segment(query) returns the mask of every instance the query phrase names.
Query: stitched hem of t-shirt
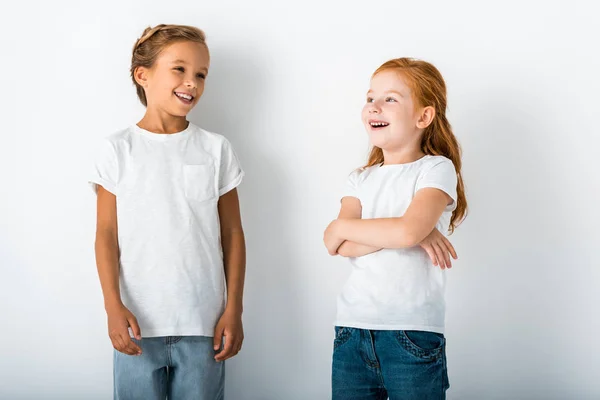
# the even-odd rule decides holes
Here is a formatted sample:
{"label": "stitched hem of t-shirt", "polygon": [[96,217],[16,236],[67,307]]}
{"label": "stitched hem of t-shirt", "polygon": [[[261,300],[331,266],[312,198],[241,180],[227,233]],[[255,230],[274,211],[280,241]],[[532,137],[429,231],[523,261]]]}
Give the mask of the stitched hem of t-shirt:
{"label": "stitched hem of t-shirt", "polygon": [[453,203],[452,204],[447,206],[444,211],[448,212],[449,211],[454,211],[457,202],[455,198],[449,193],[451,193],[448,188],[447,188],[442,185],[431,184],[427,184],[423,186],[419,186],[418,190],[417,191],[422,189],[429,188],[435,188],[441,190],[447,194],[449,196],[450,196],[453,201]]}
{"label": "stitched hem of t-shirt", "polygon": [[444,334],[444,327],[435,326],[419,325],[395,324],[375,324],[361,323],[345,321],[335,321],[334,326],[342,326],[352,328],[371,330],[415,330],[420,331],[433,332],[437,333]]}
{"label": "stitched hem of t-shirt", "polygon": [[219,196],[221,196],[227,193],[237,187],[242,181],[245,174],[242,170],[238,175],[231,183],[227,185],[223,188],[219,190]]}
{"label": "stitched hem of t-shirt", "polygon": [[101,178],[95,177],[88,181],[93,191],[97,194],[97,185],[101,186],[106,190],[110,192],[115,195],[116,195],[116,185],[108,181]]}
{"label": "stitched hem of t-shirt", "polygon": [[154,337],[177,336],[195,336],[214,337],[214,330],[210,330],[208,331],[200,328],[192,329],[194,328],[178,329],[174,329],[171,328],[167,329],[142,329],[142,337],[145,338]]}

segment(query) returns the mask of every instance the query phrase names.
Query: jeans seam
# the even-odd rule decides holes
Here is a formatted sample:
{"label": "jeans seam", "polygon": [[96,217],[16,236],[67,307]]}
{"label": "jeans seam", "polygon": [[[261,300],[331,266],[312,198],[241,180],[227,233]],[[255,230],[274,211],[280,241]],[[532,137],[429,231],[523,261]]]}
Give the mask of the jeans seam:
{"label": "jeans seam", "polygon": [[412,341],[404,331],[398,331],[397,334],[400,344],[404,345],[408,352],[412,354],[418,358],[426,360],[437,360],[443,353],[443,347],[445,344],[445,338],[441,346],[435,349],[423,349],[414,343]]}
{"label": "jeans seam", "polygon": [[350,339],[352,332],[350,328],[344,327],[340,327],[334,339],[334,351],[336,350],[350,340]]}
{"label": "jeans seam", "polygon": [[375,369],[377,377],[381,385],[385,388],[385,385],[381,369],[381,365],[379,361],[375,350],[373,334],[371,330],[364,330],[367,334],[371,349],[375,362],[373,363],[369,356],[368,366]]}
{"label": "jeans seam", "polygon": [[183,336],[173,336],[175,337],[171,337],[171,344],[173,344],[177,343],[183,339]]}
{"label": "jeans seam", "polygon": [[165,347],[167,363],[167,366],[171,367],[172,366],[171,349],[171,337],[169,336],[165,338]]}

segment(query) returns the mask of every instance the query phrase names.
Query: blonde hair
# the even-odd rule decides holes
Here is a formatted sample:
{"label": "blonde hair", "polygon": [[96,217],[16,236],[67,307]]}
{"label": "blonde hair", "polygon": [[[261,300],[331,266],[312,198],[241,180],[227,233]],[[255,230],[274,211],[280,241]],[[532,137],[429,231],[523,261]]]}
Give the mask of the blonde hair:
{"label": "blonde hair", "polygon": [[[457,205],[452,215],[449,228],[451,233],[463,221],[467,213],[467,203],[461,169],[462,165],[461,158],[461,148],[446,117],[447,98],[445,81],[437,68],[428,62],[409,58],[397,58],[385,62],[374,72],[373,76],[383,71],[398,71],[406,80],[413,93],[413,100],[418,108],[432,106],[435,110],[435,116],[431,124],[424,130],[421,140],[421,149],[425,154],[444,156],[452,161],[457,174]],[[366,168],[384,162],[382,149],[374,146],[370,153]]]}
{"label": "blonde hair", "polygon": [[130,72],[131,77],[136,89],[138,97],[143,105],[147,107],[147,101],[145,92],[143,87],[136,81],[134,76],[136,69],[140,67],[151,68],[154,64],[160,53],[164,48],[176,42],[186,41],[190,41],[206,45],[204,32],[196,27],[184,25],[173,25],[161,24],[154,27],[149,27],[145,29],[141,36],[136,42],[133,48]]}

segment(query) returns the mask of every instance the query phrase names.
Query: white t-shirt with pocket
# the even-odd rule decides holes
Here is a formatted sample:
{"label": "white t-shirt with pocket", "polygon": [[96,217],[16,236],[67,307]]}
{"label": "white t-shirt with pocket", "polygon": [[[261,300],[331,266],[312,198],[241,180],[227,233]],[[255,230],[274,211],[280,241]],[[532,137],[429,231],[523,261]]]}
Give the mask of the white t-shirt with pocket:
{"label": "white t-shirt with pocket", "polygon": [[[419,245],[411,248],[397,249],[383,249],[365,256],[350,259],[352,271],[338,298],[336,325],[375,330],[417,330],[444,333],[445,305],[444,295],[446,279],[445,271],[433,265],[427,253]],[[392,165],[378,165],[355,171],[349,177],[344,195],[358,198],[362,202],[362,219],[402,217],[417,191],[424,188],[437,188],[448,194],[454,202],[446,208],[435,227],[441,232],[446,234],[452,213],[456,207],[457,187],[457,176],[453,163],[445,157],[427,155],[412,163]]]}
{"label": "white t-shirt with pocket", "polygon": [[122,302],[137,317],[143,337],[196,335],[213,337],[215,326],[225,308],[226,290],[217,203],[220,196],[235,188],[241,183],[244,173],[229,141],[221,135],[209,132],[189,123],[188,129],[174,134],[155,134],[142,129],[135,125],[106,138],[99,152],[89,181],[95,189],[97,184],[116,195],[120,269],[120,286]]}

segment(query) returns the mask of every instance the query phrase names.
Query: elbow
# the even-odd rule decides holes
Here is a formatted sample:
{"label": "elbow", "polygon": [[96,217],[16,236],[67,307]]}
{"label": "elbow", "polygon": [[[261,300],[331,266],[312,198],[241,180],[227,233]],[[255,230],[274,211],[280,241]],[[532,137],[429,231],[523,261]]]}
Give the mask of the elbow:
{"label": "elbow", "polygon": [[116,229],[108,228],[98,228],[96,232],[95,240],[94,244],[96,249],[100,247],[117,246],[118,241],[118,237]]}

